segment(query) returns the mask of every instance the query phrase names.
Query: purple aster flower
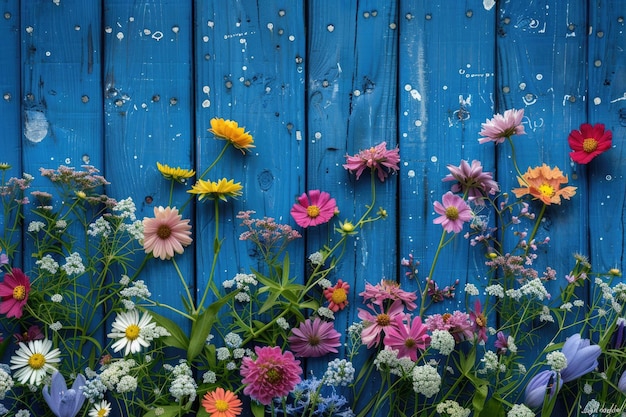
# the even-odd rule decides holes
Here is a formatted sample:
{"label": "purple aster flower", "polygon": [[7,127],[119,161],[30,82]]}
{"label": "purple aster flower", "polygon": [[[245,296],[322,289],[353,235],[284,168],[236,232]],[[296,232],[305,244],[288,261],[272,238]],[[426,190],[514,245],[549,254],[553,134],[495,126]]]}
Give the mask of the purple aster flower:
{"label": "purple aster flower", "polygon": [[509,345],[508,344],[508,336],[506,336],[502,331],[498,331],[496,335],[497,339],[494,343],[494,345],[497,349],[497,354],[502,355],[506,353],[508,349]]}
{"label": "purple aster flower", "polygon": [[474,200],[477,204],[484,205],[483,198],[488,194],[494,195],[499,190],[499,186],[490,172],[483,172],[483,167],[480,161],[476,160],[472,161],[471,166],[466,160],[462,160],[460,166],[448,165],[447,167],[450,172],[442,181],[456,181],[451,188],[452,192],[459,193],[466,193],[469,199]]}
{"label": "purple aster flower", "polygon": [[306,357],[319,357],[331,353],[338,353],[337,349],[341,344],[340,340],[341,334],[335,330],[333,323],[324,321],[317,317],[314,319],[308,319],[300,323],[298,327],[292,329],[292,334],[288,339],[291,348],[297,356]]}
{"label": "purple aster flower", "polygon": [[561,377],[564,382],[568,382],[576,379],[594,370],[598,365],[598,358],[601,353],[601,348],[597,345],[591,345],[590,339],[582,339],[579,334],[574,334],[566,340],[562,349],[562,353],[567,357],[567,367],[561,371]]}
{"label": "purple aster flower", "polygon": [[460,197],[450,192],[448,192],[442,196],[442,202],[435,201],[434,206],[434,211],[441,215],[432,222],[436,224],[441,224],[445,231],[449,233],[451,232],[458,233],[462,230],[464,223],[470,221],[472,217],[472,212],[468,204]]}
{"label": "purple aster flower", "polygon": [[537,408],[542,406],[546,395],[554,396],[561,388],[563,381],[558,376],[556,372],[551,370],[544,370],[533,377],[528,384],[525,391],[525,404],[532,408]]}
{"label": "purple aster flower", "polygon": [[482,123],[482,130],[478,133],[483,137],[478,140],[480,144],[492,141],[496,144],[503,143],[505,139],[509,138],[514,135],[520,135],[525,134],[525,130],[521,122],[524,115],[524,110],[509,109],[505,111],[503,115],[499,114],[495,114],[493,118],[488,120],[484,123]]}
{"label": "purple aster flower", "polygon": [[75,417],[79,412],[86,398],[82,393],[80,388],[87,383],[83,375],[79,374],[70,389],[68,389],[64,378],[57,370],[52,376],[51,386],[45,385],[42,391],[44,398],[54,415],[58,417]]}

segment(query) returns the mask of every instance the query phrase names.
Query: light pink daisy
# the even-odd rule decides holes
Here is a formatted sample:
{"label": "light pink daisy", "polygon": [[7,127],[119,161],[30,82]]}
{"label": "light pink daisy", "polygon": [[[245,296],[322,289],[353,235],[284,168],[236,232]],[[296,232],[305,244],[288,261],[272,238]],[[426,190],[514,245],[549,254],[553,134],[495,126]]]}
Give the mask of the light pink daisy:
{"label": "light pink daisy", "polygon": [[416,293],[402,290],[397,282],[383,279],[375,285],[367,283],[365,285],[365,291],[361,292],[359,295],[363,297],[364,304],[370,302],[382,306],[386,300],[399,300],[403,302],[407,309],[411,311],[416,309],[417,305],[413,302],[417,299]]}
{"label": "light pink daisy", "polygon": [[472,211],[468,204],[460,197],[449,191],[442,198],[442,203],[435,201],[434,206],[434,211],[441,215],[432,221],[436,224],[441,224],[445,231],[449,233],[451,232],[458,233],[463,229],[464,223],[470,221],[472,217]]}
{"label": "light pink daisy", "polygon": [[[403,305],[400,300],[396,300],[392,304],[386,312],[382,307],[375,304],[368,305],[373,312],[363,309],[358,308],[358,316],[364,323],[364,327],[361,333],[361,339],[362,343],[367,345],[367,349],[373,346],[378,346],[384,333],[389,327],[396,326],[395,318],[400,315],[402,318],[403,312]],[[376,310],[381,308],[381,313]]]}
{"label": "light pink daisy", "polygon": [[498,144],[504,142],[504,140],[514,135],[520,135],[525,134],[525,127],[521,124],[524,114],[524,110],[509,109],[505,111],[503,115],[499,114],[495,114],[493,118],[488,120],[484,123],[482,123],[482,130],[478,133],[483,137],[478,140],[480,144],[492,141]]}
{"label": "light pink daisy", "polygon": [[337,347],[341,345],[340,339],[341,334],[335,330],[332,322],[328,322],[321,320],[318,316],[314,320],[308,319],[300,323],[298,327],[292,329],[292,334],[289,338],[289,346],[297,356],[306,357],[319,357],[331,353],[338,353]]}
{"label": "light pink daisy", "polygon": [[300,361],[296,360],[292,352],[288,351],[281,353],[280,347],[265,347],[255,346],[255,352],[257,357],[256,360],[246,356],[242,360],[240,372],[243,378],[242,381],[246,385],[244,389],[244,394],[248,395],[262,404],[267,406],[271,403],[273,398],[285,396],[301,381],[302,370],[300,366]]}
{"label": "light pink daisy", "polygon": [[447,167],[450,172],[442,181],[457,181],[451,186],[451,191],[455,193],[467,193],[468,198],[473,200],[478,204],[484,204],[483,198],[488,194],[493,195],[499,191],[499,186],[490,172],[483,172],[483,167],[480,161],[476,160],[472,161],[471,166],[466,160],[462,160],[460,166],[448,165]]}
{"label": "light pink daisy", "polygon": [[175,253],[182,254],[184,251],[183,246],[187,246],[192,243],[191,232],[191,226],[188,219],[183,220],[177,209],[168,207],[164,208],[160,206],[154,208],[154,218],[144,218],[143,222],[144,232],[144,249],[146,253],[152,253],[155,258],[159,258],[163,260],[172,258]]}
{"label": "light pink daisy", "polygon": [[418,349],[425,350],[430,343],[430,337],[427,333],[427,328],[422,322],[420,316],[415,316],[411,322],[405,324],[401,315],[397,315],[394,319],[396,326],[392,327],[391,326],[386,329],[385,336],[383,341],[385,346],[398,351],[398,358],[407,357],[416,362]]}
{"label": "light pink daisy", "polygon": [[356,175],[357,181],[366,168],[376,171],[378,177],[382,183],[388,175],[388,171],[395,172],[399,170],[399,148],[388,150],[386,148],[386,141],[379,144],[366,150],[362,150],[354,156],[346,155],[346,159],[347,163],[342,166],[351,172],[356,171]]}
{"label": "light pink daisy", "polygon": [[318,190],[310,190],[308,194],[304,193],[298,198],[298,203],[294,204],[290,212],[292,216],[298,225],[304,228],[311,226],[316,226],[328,222],[334,215],[337,208],[335,199],[330,197],[329,193]]}
{"label": "light pink daisy", "polygon": [[0,314],[6,314],[8,318],[12,317],[21,318],[23,313],[23,309],[27,302],[31,286],[29,278],[18,268],[12,268],[10,272],[5,273],[3,282],[0,285]]}

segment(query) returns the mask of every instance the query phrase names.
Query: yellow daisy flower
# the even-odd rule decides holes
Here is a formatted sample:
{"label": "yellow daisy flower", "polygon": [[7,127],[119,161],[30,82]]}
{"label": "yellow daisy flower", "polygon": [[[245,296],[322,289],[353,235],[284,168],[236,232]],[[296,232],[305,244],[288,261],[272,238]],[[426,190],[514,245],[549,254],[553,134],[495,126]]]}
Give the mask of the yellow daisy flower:
{"label": "yellow daisy flower", "polygon": [[194,176],[196,171],[189,169],[185,169],[178,167],[175,168],[168,165],[157,162],[157,167],[159,171],[160,171],[164,178],[174,180],[182,183],[186,179]]}
{"label": "yellow daisy flower", "polygon": [[234,146],[239,149],[244,153],[251,148],[255,147],[253,144],[254,140],[250,133],[245,131],[245,127],[239,127],[237,122],[230,120],[225,120],[221,118],[214,118],[210,120],[211,126],[210,132],[214,134],[217,138],[229,141]]}
{"label": "yellow daisy flower", "polygon": [[188,190],[188,193],[197,194],[200,201],[205,198],[214,199],[218,198],[226,202],[226,197],[232,197],[234,198],[242,195],[242,187],[240,183],[234,183],[234,180],[227,180],[225,177],[216,182],[211,181],[199,180],[193,185],[191,190]]}
{"label": "yellow daisy flower", "polygon": [[0,170],[5,171],[3,170],[7,170],[11,168],[11,166],[10,164],[5,162],[1,162],[0,165]]}

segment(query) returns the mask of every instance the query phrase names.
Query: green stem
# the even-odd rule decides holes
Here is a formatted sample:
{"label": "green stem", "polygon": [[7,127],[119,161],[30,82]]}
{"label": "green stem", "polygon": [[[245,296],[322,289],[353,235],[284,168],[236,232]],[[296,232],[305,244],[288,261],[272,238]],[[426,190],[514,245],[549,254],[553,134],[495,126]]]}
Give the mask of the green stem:
{"label": "green stem", "polygon": [[196,315],[197,311],[194,306],[195,305],[194,300],[189,290],[189,288],[177,263],[174,257],[172,259],[172,263],[175,269],[184,289],[185,290],[189,305],[192,310],[192,315]]}
{"label": "green stem", "polygon": [[209,288],[211,288],[216,296],[219,296],[218,292],[214,285],[213,281],[218,257],[221,247],[221,243],[219,240],[219,201],[217,198],[214,200],[215,210],[215,231],[213,256],[213,260],[211,266],[210,274],[201,299],[195,312],[200,312],[208,294]]}
{"label": "green stem", "polygon": [[446,233],[445,228],[442,233],[438,247],[433,259],[429,273],[426,279],[426,285],[422,293],[420,312],[419,316],[423,318],[423,314],[426,309],[426,300],[429,288],[429,285],[432,279],[434,272],[436,264],[437,264],[438,258],[445,244],[444,244]]}

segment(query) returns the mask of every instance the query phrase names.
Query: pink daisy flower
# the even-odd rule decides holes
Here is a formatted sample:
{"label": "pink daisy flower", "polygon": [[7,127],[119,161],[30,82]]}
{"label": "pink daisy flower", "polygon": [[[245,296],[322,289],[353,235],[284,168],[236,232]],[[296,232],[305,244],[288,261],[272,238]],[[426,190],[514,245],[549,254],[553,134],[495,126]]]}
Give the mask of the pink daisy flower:
{"label": "pink daisy flower", "polygon": [[27,302],[31,286],[29,278],[18,268],[12,268],[10,272],[5,273],[3,282],[0,285],[0,314],[5,314],[8,318],[13,317],[20,319],[23,313],[23,308]]}
{"label": "pink daisy flower", "polygon": [[334,286],[326,288],[324,291],[324,295],[329,303],[328,308],[335,313],[343,309],[347,306],[348,302],[348,296],[350,288],[349,284],[344,282],[339,278],[337,282]]}
{"label": "pink daisy flower", "polygon": [[316,226],[328,222],[334,215],[337,208],[335,199],[330,197],[330,194],[316,190],[310,190],[308,194],[304,193],[298,198],[298,203],[294,204],[290,212],[292,216],[298,225],[304,228],[311,226]]}
{"label": "pink daisy flower", "polygon": [[483,198],[488,194],[495,195],[499,190],[499,186],[490,172],[483,172],[483,167],[480,161],[476,160],[472,161],[471,166],[466,160],[462,160],[460,166],[447,165],[447,167],[450,172],[442,181],[457,181],[451,186],[451,191],[455,193],[467,193],[468,197],[473,200],[478,204],[484,205]]}
{"label": "pink daisy flower", "polygon": [[442,203],[435,201],[434,206],[434,211],[441,215],[432,221],[436,224],[441,224],[445,231],[449,233],[451,232],[458,233],[463,229],[464,223],[470,221],[472,217],[472,211],[468,204],[460,197],[449,191],[442,198]]}
{"label": "pink daisy flower", "polygon": [[298,327],[292,329],[292,335],[288,338],[290,347],[297,356],[306,357],[319,357],[331,353],[338,353],[337,347],[341,345],[340,339],[341,334],[335,330],[333,323],[324,321],[317,317],[314,320],[308,319],[300,323]]}
{"label": "pink daisy flower", "polygon": [[478,341],[487,342],[487,320],[485,316],[482,311],[482,306],[480,300],[476,299],[474,306],[474,310],[469,312],[470,319],[472,323],[474,333],[477,337]]}
{"label": "pink daisy flower", "polygon": [[292,352],[288,351],[281,353],[280,347],[265,347],[255,346],[255,352],[257,356],[256,361],[249,357],[244,357],[241,364],[240,373],[243,378],[241,383],[246,384],[244,390],[244,394],[248,395],[262,404],[267,406],[271,403],[273,398],[285,396],[301,381],[302,370],[300,366],[300,361],[296,360]]}
{"label": "pink daisy flower", "polygon": [[144,218],[143,222],[144,230],[144,249],[146,253],[152,253],[155,258],[159,258],[163,260],[172,258],[175,253],[182,254],[184,250],[182,246],[187,246],[192,243],[191,232],[191,226],[188,219],[183,220],[177,209],[168,207],[164,208],[160,206],[154,208],[154,218]]}
{"label": "pink daisy flower", "polygon": [[363,297],[364,303],[370,302],[380,306],[383,306],[385,300],[399,300],[403,302],[407,309],[411,311],[416,309],[417,305],[413,302],[418,298],[415,292],[409,292],[401,289],[399,284],[397,282],[383,279],[381,282],[374,285],[367,283],[365,285],[365,291],[361,292],[359,295]]}
{"label": "pink daisy flower", "polygon": [[[383,307],[374,304],[370,304],[369,307],[373,310],[374,314],[367,310],[358,308],[358,316],[364,323],[364,327],[361,333],[361,339],[362,343],[367,345],[367,349],[378,345],[384,332],[391,327],[396,327],[395,317],[403,315],[403,303],[399,300],[395,300],[386,312],[382,308]],[[380,313],[376,311],[378,307],[382,309]]]}
{"label": "pink daisy flower", "polygon": [[427,328],[422,322],[421,318],[418,315],[413,318],[412,322],[405,324],[401,315],[397,315],[394,319],[396,326],[388,328],[385,333],[384,342],[384,346],[398,351],[398,358],[408,357],[413,361],[417,361],[417,355],[418,349],[425,350],[430,343],[430,337],[427,333]]}
{"label": "pink daisy flower", "polygon": [[498,144],[504,142],[504,140],[514,135],[520,135],[525,134],[525,127],[521,124],[524,114],[524,110],[509,109],[505,111],[503,115],[499,114],[495,114],[493,118],[488,120],[484,123],[482,123],[482,130],[478,133],[483,137],[479,139],[479,143],[481,144],[492,141]]}
{"label": "pink daisy flower", "polygon": [[366,168],[369,168],[377,173],[379,179],[382,183],[388,175],[388,171],[395,172],[399,170],[398,164],[400,160],[398,147],[391,150],[386,150],[386,141],[379,144],[366,150],[362,150],[357,154],[353,156],[346,155],[346,159],[347,163],[342,166],[351,172],[356,171],[356,176],[357,180]]}

